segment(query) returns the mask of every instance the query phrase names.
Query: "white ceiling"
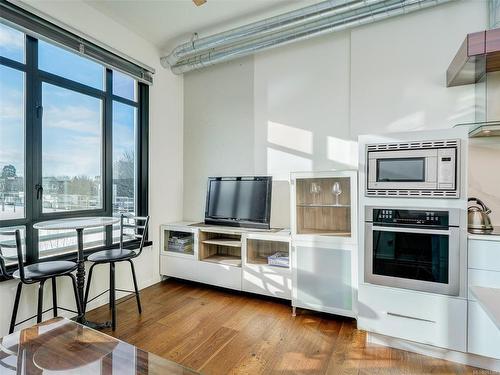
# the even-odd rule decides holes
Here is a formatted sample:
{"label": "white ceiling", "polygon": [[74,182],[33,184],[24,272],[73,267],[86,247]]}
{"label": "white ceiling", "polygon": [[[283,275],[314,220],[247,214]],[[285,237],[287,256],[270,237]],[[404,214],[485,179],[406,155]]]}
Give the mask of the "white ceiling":
{"label": "white ceiling", "polygon": [[315,3],[320,0],[208,0],[204,5],[197,7],[189,0],[83,0],[88,4],[123,25],[152,43],[163,52],[167,52],[177,44],[189,40],[194,32],[198,32],[200,37],[275,15]]}

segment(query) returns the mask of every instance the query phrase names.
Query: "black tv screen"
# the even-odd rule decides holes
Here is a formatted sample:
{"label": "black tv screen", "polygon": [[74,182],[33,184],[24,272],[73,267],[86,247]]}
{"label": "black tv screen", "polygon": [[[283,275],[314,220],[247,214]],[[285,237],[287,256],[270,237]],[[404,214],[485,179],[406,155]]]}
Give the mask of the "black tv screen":
{"label": "black tv screen", "polygon": [[211,224],[269,229],[270,220],[272,177],[210,177],[208,180],[208,185],[205,216],[205,224]]}

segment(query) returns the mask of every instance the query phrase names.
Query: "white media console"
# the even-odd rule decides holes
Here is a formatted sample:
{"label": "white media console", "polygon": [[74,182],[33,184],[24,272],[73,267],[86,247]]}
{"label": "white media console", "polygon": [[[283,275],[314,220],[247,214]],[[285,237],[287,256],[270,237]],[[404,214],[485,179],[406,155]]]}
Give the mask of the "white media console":
{"label": "white media console", "polygon": [[[231,289],[290,300],[292,308],[298,307],[352,317],[356,317],[357,265],[357,237],[356,222],[357,202],[357,171],[339,171],[335,172],[297,173],[291,174],[291,229],[261,230],[233,227],[207,225],[193,222],[183,222],[161,225],[160,270],[161,275],[185,279]],[[278,257],[269,259],[278,253]]]}

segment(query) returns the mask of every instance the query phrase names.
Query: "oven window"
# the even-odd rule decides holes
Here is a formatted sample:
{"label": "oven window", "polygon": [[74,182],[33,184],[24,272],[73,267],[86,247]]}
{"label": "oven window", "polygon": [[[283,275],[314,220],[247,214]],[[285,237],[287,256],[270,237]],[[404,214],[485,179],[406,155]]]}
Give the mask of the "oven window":
{"label": "oven window", "polygon": [[421,233],[408,233],[379,231],[373,230],[373,273],[379,275],[447,284],[448,280],[449,258],[449,239],[448,235],[429,234]]}
{"label": "oven window", "polygon": [[385,158],[383,159],[377,159],[377,182],[425,182],[425,158]]}

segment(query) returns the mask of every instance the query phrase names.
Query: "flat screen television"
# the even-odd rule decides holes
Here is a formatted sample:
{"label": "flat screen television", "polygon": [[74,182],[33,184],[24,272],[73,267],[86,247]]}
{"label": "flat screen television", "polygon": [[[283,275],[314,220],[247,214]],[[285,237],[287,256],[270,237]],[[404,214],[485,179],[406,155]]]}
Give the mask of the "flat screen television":
{"label": "flat screen television", "polygon": [[271,194],[272,190],[272,177],[263,176],[265,177],[209,177],[208,182],[205,216],[205,224],[267,229],[271,228],[270,227]]}

